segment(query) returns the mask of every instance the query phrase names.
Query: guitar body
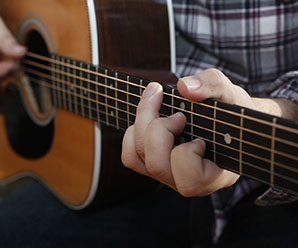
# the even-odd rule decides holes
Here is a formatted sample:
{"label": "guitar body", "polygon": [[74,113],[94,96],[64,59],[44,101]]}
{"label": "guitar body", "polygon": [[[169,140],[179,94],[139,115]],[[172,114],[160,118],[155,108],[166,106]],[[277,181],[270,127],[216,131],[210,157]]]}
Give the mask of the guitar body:
{"label": "guitar body", "polygon": [[[82,209],[89,205],[95,198],[102,202],[128,196],[138,191],[151,190],[155,184],[151,180],[125,169],[121,164],[120,158],[122,133],[67,111],[52,107],[44,113],[35,113],[34,108],[23,102],[30,101],[30,94],[26,95],[19,87],[22,76],[19,74],[6,80],[4,94],[1,99],[0,116],[0,184],[6,184],[23,177],[29,176],[37,179],[45,185],[64,203],[72,209]],[[52,52],[79,60],[129,72],[139,76],[147,75],[153,70],[160,74],[171,70],[171,50],[169,38],[167,1],[163,4],[158,1],[154,1],[90,0],[0,0],[0,15],[20,42],[36,53]],[[155,75],[152,79],[159,79]]]}

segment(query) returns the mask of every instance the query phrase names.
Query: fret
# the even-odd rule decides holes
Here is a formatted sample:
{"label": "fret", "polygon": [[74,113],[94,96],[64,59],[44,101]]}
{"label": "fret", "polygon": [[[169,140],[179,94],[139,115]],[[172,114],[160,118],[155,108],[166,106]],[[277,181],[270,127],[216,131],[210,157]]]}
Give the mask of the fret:
{"label": "fret", "polygon": [[175,88],[173,92],[174,95],[173,106],[175,110],[174,112],[180,111],[181,112],[184,114],[187,120],[187,123],[184,129],[185,132],[184,139],[185,142],[188,142],[192,140],[193,129],[191,123],[192,125],[191,116],[191,102],[186,100],[180,96],[177,90]]}
{"label": "fret", "polygon": [[71,112],[71,105],[70,96],[69,91],[70,93],[70,79],[69,66],[69,59],[67,58],[65,58],[64,61],[65,64],[63,74],[64,72],[64,90],[65,100],[64,98],[66,109],[67,110]]}
{"label": "fret", "polygon": [[[146,83],[142,80],[140,80],[140,100],[142,96],[144,91],[146,88]],[[136,113],[137,112],[133,113],[136,114]]]}
{"label": "fret", "polygon": [[70,92],[71,79],[70,68],[70,62],[69,58],[65,58],[64,60],[65,64],[64,72],[65,78],[64,82],[65,94],[66,109],[71,112],[72,112],[72,109],[70,97],[71,97]]}
{"label": "fret", "polygon": [[[235,160],[226,164],[227,163],[224,157],[218,156],[216,157],[217,163],[228,166],[235,171],[240,171],[239,164],[239,158],[240,136],[240,132],[239,128],[240,124],[240,116],[231,114],[233,107],[217,101],[216,110],[216,117],[215,136],[215,140],[217,144],[223,144],[221,145],[216,145],[216,153],[223,154],[227,154],[231,157],[236,159]],[[238,114],[238,109],[234,111]],[[227,110],[229,111],[223,111],[223,109]]]}
{"label": "fret", "polygon": [[164,91],[163,99],[163,103],[160,109],[160,111],[161,115],[166,116],[170,116],[172,113],[172,104],[171,106],[172,98],[171,96],[172,92],[172,88],[168,87],[164,87],[163,91]]}
{"label": "fret", "polygon": [[111,126],[116,127],[117,127],[117,123],[116,108],[116,97],[115,80],[111,78],[115,78],[115,72],[113,71],[108,71],[108,76],[109,76],[107,80],[108,84],[107,89],[107,98],[108,106],[109,122]]}
{"label": "fret", "polygon": [[242,107],[241,109],[240,126],[239,144],[239,174],[242,175],[242,148],[243,132],[243,120],[245,111]]}
{"label": "fret", "polygon": [[[62,107],[61,94],[61,90],[60,85],[61,75],[60,71],[61,65],[59,64],[57,64],[56,71],[56,75],[57,89],[58,103],[58,107],[62,108],[63,106]],[[59,63],[59,57],[57,56],[56,58]]]}
{"label": "fret", "polygon": [[[96,119],[99,123],[101,119],[100,116],[99,104],[100,99],[99,98],[99,94],[96,94],[96,112],[97,114]],[[97,93],[101,92],[99,90],[99,77],[98,75],[99,71],[97,66],[96,69],[96,74],[97,72],[95,80],[97,82],[96,87],[96,91]]]}
{"label": "fret", "polygon": [[171,92],[171,115],[173,115],[175,113],[174,108],[174,101],[175,89],[173,88]]}
{"label": "fret", "polygon": [[131,126],[130,125],[130,112],[129,105],[130,101],[129,100],[130,86],[129,81],[130,83],[130,78],[128,75],[126,81],[127,81],[126,88],[126,98],[127,106],[126,104],[127,123],[127,127]]}
{"label": "fret", "polygon": [[[96,118],[100,120],[100,122],[107,124],[108,119],[107,118],[107,103],[106,105],[107,97],[107,92],[105,80],[105,77],[103,76],[102,75],[105,74],[105,70],[99,67],[96,67],[96,85],[96,104],[95,108],[99,117]],[[98,73],[102,74],[100,76]]]}
{"label": "fret", "polygon": [[98,121],[97,101],[97,93],[98,95],[97,86],[97,80],[96,69],[93,65],[89,64],[87,66],[88,73],[87,71],[87,83],[88,99],[89,115],[92,120],[97,121]]}
{"label": "fret", "polygon": [[[80,97],[79,101],[81,106],[79,107],[81,107],[80,111],[82,116],[85,117],[84,99],[83,83],[82,82],[83,74],[82,70],[80,70],[78,71],[79,75],[78,81],[79,89],[79,99]],[[83,63],[81,62],[79,62],[79,69],[83,68]]]}
{"label": "fret", "polygon": [[206,148],[205,157],[211,160],[213,159],[213,143],[212,145],[213,135],[212,130],[210,130],[213,126],[213,109],[208,107],[208,105],[203,105],[199,103],[194,103],[193,106],[193,118],[193,134],[195,137],[199,137],[206,141]]}
{"label": "fret", "polygon": [[[107,77],[104,78],[105,90],[105,108],[106,118],[106,122],[107,126],[110,126],[109,117],[108,101],[107,97],[108,93],[108,88],[107,90],[108,85],[108,81]],[[104,72],[105,76],[109,75],[108,74],[108,70],[106,68]]]}
{"label": "fret", "polygon": [[143,90],[141,86],[140,88],[140,83],[145,87],[146,85],[146,81],[142,80],[142,83],[138,78],[130,76],[129,95],[129,103],[130,123],[134,123],[135,121],[135,115],[137,111],[137,106],[141,98],[140,93],[142,94],[144,89]]}
{"label": "fret", "polygon": [[[243,120],[243,128],[242,137],[243,135],[242,149],[243,153],[242,158],[243,162],[248,162],[253,164],[260,168],[264,168],[266,171],[270,171],[271,163],[270,165],[271,153],[271,139],[272,129],[271,125],[266,125],[260,122],[253,121],[250,117],[253,117],[261,120],[268,121],[270,124],[273,118],[269,116],[266,117],[261,115],[258,112],[247,109],[245,111],[245,117]],[[265,174],[251,168],[247,167],[241,169],[246,174],[250,174],[265,181],[270,182],[270,174],[268,173]],[[264,138],[263,133],[269,136]]]}
{"label": "fret", "polygon": [[67,110],[66,101],[65,86],[66,88],[66,79],[65,79],[66,77],[64,73],[65,71],[64,61],[64,57],[60,57],[60,62],[63,62],[60,65],[60,76],[61,74],[60,81],[61,96],[62,100],[61,98],[62,104],[62,108],[65,110]]}
{"label": "fret", "polygon": [[[52,72],[51,74],[52,76],[51,82],[53,87],[52,93],[53,101],[54,106],[56,107],[58,106],[57,93],[57,85],[56,76],[57,78],[56,71],[57,71],[56,67],[56,63],[54,62],[51,64]],[[56,61],[56,55],[52,54],[51,56],[52,60]]]}
{"label": "fret", "polygon": [[[139,95],[141,98],[142,94],[142,87],[139,87]],[[140,86],[144,85],[143,84],[143,80],[141,79],[139,83]]]}
{"label": "fret", "polygon": [[116,71],[115,76],[115,104],[116,120],[116,127],[119,131],[119,116],[118,111],[119,113],[118,108],[118,89],[117,91],[118,87],[118,74]]}
{"label": "fret", "polygon": [[[76,95],[78,90],[77,89],[77,78],[76,76],[78,75],[77,70],[74,69],[73,74],[74,72],[73,82],[73,86],[72,84],[71,90],[73,94],[74,110],[74,111],[77,115],[79,113],[78,106],[78,100]],[[72,64],[75,68],[76,65],[75,60],[73,60]]]}
{"label": "fret", "polygon": [[[68,84],[69,84],[67,88],[68,89],[67,93],[68,91],[68,95],[69,111],[72,112],[73,112],[73,108],[72,93],[73,81],[73,77],[69,75],[73,75],[73,72],[71,66],[67,66],[67,80]],[[71,65],[71,63],[70,59],[67,59],[67,65]]]}
{"label": "fret", "polygon": [[213,162],[216,163],[216,132],[215,134],[216,128],[216,113],[217,105],[217,101],[214,102],[213,116],[214,120],[213,121]]}
{"label": "fret", "polygon": [[191,126],[191,131],[190,129],[191,135],[191,140],[194,140],[194,129],[193,131],[194,127],[193,129],[194,124],[193,119],[193,115],[194,111],[193,113],[193,107],[194,103],[192,101],[191,104],[191,110],[190,108],[191,112],[190,117],[191,118],[190,122]]}
{"label": "fret", "polygon": [[127,87],[128,83],[127,80],[128,76],[120,73],[116,73],[115,76],[117,80],[115,82],[116,90],[115,94],[116,104],[116,110],[117,110],[116,114],[117,118],[116,122],[116,126],[120,129],[122,128],[125,129],[129,126],[127,124],[128,118],[128,107],[129,103],[127,97],[128,92],[127,91]]}
{"label": "fret", "polygon": [[83,63],[82,62],[81,73],[81,85],[83,92],[83,100],[84,116],[87,118],[92,118],[90,108],[90,74],[88,71],[88,66],[90,66],[89,64]]}
{"label": "fret", "polygon": [[271,147],[271,152],[270,161],[271,159],[270,166],[270,183],[271,187],[274,187],[274,164],[275,148],[275,142],[276,126],[276,118],[273,118],[272,125],[272,130]]}
{"label": "fret", "polygon": [[[87,90],[86,88],[87,93],[88,101],[87,99],[88,103],[88,105],[89,111],[88,109],[89,119],[91,116],[91,118],[93,117],[91,109],[92,109],[91,106],[91,92],[90,73],[91,75],[90,70],[90,64],[88,64],[87,67],[88,70],[87,75]],[[93,84],[94,86],[94,83]]]}
{"label": "fret", "polygon": [[[269,184],[270,182],[271,160],[271,143],[272,125],[266,125],[261,121],[265,121],[272,124],[272,117],[268,116],[262,116],[257,112],[249,109],[245,109],[245,115],[243,119],[242,138],[242,173],[246,175],[250,175],[255,178],[265,181]],[[245,162],[253,165],[255,166],[244,166]],[[260,119],[261,123],[256,121],[253,119]],[[269,137],[263,137],[263,133]]]}
{"label": "fret", "polygon": [[140,90],[140,96],[142,96],[145,89],[149,83],[144,81],[143,79],[141,80],[140,81],[140,87],[141,85]]}

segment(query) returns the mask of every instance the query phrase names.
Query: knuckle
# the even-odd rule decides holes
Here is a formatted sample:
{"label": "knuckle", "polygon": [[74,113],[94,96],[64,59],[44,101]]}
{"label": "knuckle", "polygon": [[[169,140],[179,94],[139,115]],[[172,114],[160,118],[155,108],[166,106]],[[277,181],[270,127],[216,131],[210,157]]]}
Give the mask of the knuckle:
{"label": "knuckle", "polygon": [[215,85],[224,85],[228,83],[229,82],[230,82],[226,76],[223,72],[215,68],[209,68],[211,69],[207,69],[206,72],[207,73],[210,75],[211,75],[212,79],[213,82],[217,84]]}
{"label": "knuckle", "polygon": [[176,159],[180,159],[182,157],[188,156],[187,155],[188,150],[186,148],[187,144],[185,143],[183,144],[181,144],[177,146],[175,146],[171,152],[171,158],[172,162],[173,160],[175,161]]}
{"label": "knuckle", "polygon": [[121,160],[123,165],[127,168],[135,171],[136,169],[137,171],[138,165],[139,164],[137,159],[136,159],[134,151],[126,151],[121,153]]}
{"label": "knuckle", "polygon": [[138,141],[140,142],[136,142],[136,153],[142,158],[146,157],[145,156],[144,148],[143,145],[140,144],[143,144],[143,141]]}
{"label": "knuckle", "polygon": [[150,132],[154,132],[154,130],[155,130],[159,127],[160,127],[162,120],[162,118],[157,118],[151,121],[150,122],[148,125],[147,130]]}
{"label": "knuckle", "polygon": [[165,174],[164,171],[161,166],[156,163],[152,161],[146,161],[145,167],[146,165],[146,170],[151,177],[152,175],[152,177],[157,179],[162,178],[163,178],[164,174]]}
{"label": "knuckle", "polygon": [[193,184],[176,185],[179,193],[183,196],[186,197],[202,196],[206,196],[212,193],[213,191],[204,185],[205,184],[201,182],[197,182]]}
{"label": "knuckle", "polygon": [[180,194],[185,197],[190,197],[197,196],[201,194],[201,191],[199,190],[200,186],[199,184],[193,185],[195,184],[189,185],[191,184],[186,184],[182,185],[176,184],[177,189]]}
{"label": "knuckle", "polygon": [[[144,104],[141,103],[143,102],[140,102],[137,107],[136,115],[137,114],[138,115],[144,111],[146,109]],[[142,98],[141,101],[143,101]]]}
{"label": "knuckle", "polygon": [[132,169],[133,167],[133,162],[130,155],[128,155],[130,154],[126,152],[122,152],[121,157],[122,164],[126,167]]}
{"label": "knuckle", "polygon": [[221,78],[226,76],[223,74],[223,72],[216,68],[210,68],[206,70],[206,73],[210,73],[211,74],[215,77]]}

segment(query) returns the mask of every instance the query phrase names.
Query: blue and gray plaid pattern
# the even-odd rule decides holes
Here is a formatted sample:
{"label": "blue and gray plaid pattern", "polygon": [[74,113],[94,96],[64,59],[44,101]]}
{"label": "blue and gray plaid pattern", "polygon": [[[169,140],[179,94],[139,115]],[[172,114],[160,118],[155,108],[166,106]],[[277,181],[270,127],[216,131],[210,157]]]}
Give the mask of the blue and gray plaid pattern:
{"label": "blue and gray plaid pattern", "polygon": [[[298,0],[177,0],[173,1],[176,30],[177,54],[177,75],[181,77],[195,74],[209,68],[217,68],[223,72],[235,83],[243,87],[253,96],[288,98],[298,104]],[[228,189],[221,190],[212,195],[216,219],[215,236],[215,241],[222,231],[232,208],[241,198],[260,184],[246,179],[240,179],[238,183]],[[269,205],[274,204],[274,197],[279,202],[298,199],[289,195],[272,190],[256,200],[263,205]]]}

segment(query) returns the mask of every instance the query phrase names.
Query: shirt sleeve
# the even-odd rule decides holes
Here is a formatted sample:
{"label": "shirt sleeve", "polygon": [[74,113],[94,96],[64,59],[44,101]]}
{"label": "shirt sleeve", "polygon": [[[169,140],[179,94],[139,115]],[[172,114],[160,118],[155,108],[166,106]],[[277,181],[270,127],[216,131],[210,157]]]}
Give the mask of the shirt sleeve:
{"label": "shirt sleeve", "polygon": [[[292,71],[283,75],[276,80],[271,86],[268,91],[269,93],[268,95],[273,98],[281,98],[288,99],[298,104],[298,71]],[[293,202],[298,200],[298,196],[283,191],[278,189],[273,188],[269,188],[267,191],[256,199],[255,203],[260,206],[270,206]]]}
{"label": "shirt sleeve", "polygon": [[272,85],[269,89],[270,93],[271,98],[283,98],[288,99],[298,104],[298,71],[291,71],[278,78]]}

